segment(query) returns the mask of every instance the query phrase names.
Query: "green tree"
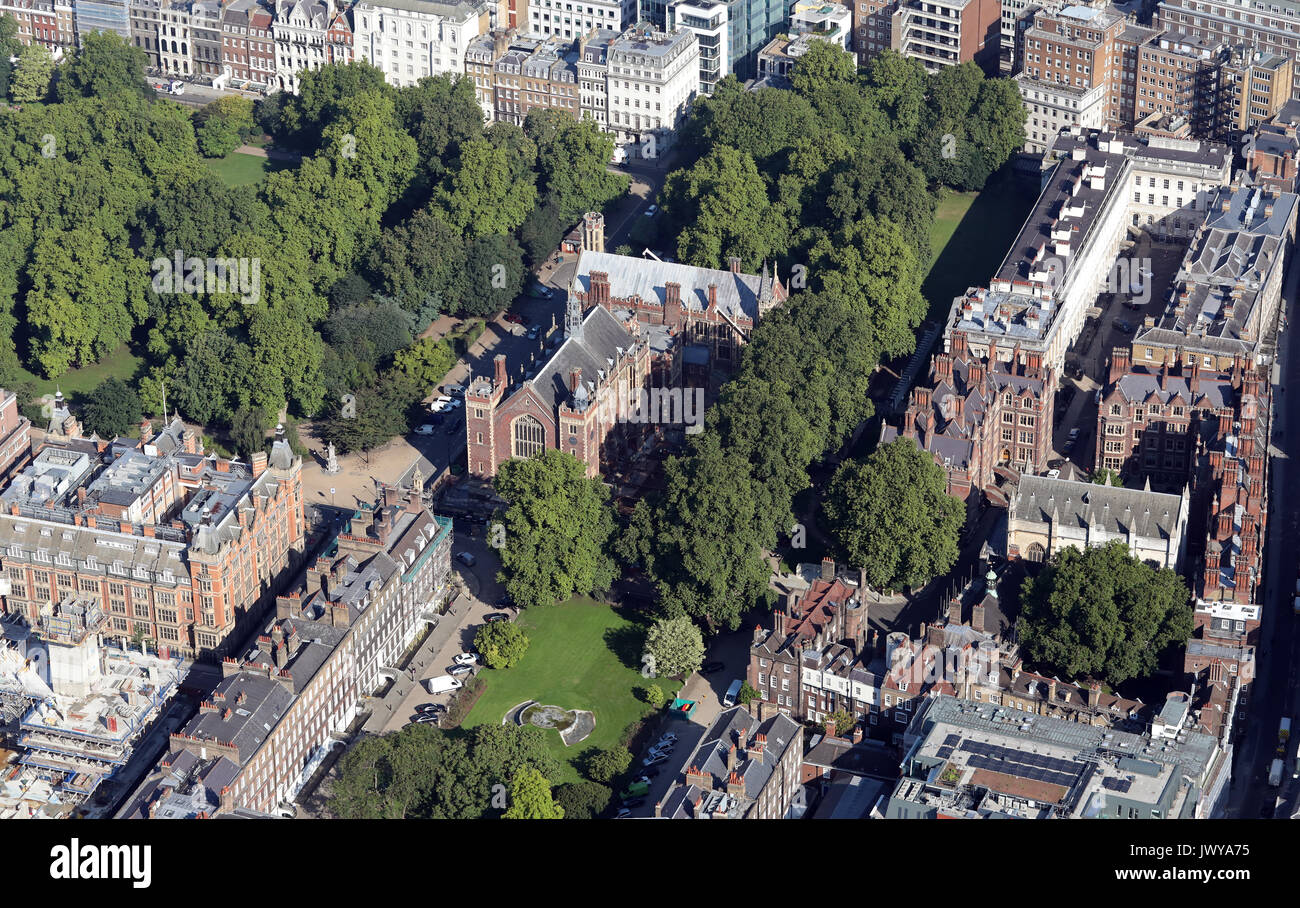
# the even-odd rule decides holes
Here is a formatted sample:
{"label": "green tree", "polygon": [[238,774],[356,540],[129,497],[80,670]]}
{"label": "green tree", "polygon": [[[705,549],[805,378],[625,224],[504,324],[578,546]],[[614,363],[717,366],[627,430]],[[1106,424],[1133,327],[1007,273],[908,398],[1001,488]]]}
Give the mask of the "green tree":
{"label": "green tree", "polygon": [[666,178],[663,193],[665,216],[685,225],[677,244],[678,255],[685,262],[708,268],[725,268],[729,257],[738,256],[744,269],[753,272],[782,249],[789,227],[782,212],[769,201],[767,186],[752,157],[729,147],[717,147],[689,169],[675,171]]}
{"label": "green tree", "polygon": [[685,676],[697,671],[703,662],[705,648],[701,632],[689,617],[681,616],[673,618],[657,620],[647,631],[646,648],[653,657],[656,674],[663,676]]}
{"label": "green tree", "polygon": [[911,439],[901,438],[878,448],[863,462],[850,461],[841,466],[830,482],[824,506],[830,527],[852,563],[865,570],[867,582],[878,589],[898,589],[905,586],[916,587],[945,572],[957,561],[959,536],[964,518],[963,503],[948,495],[946,475],[929,453],[919,449]]}
{"label": "green tree", "polygon": [[475,636],[474,646],[477,651],[482,654],[485,664],[492,669],[502,669],[514,666],[524,657],[530,643],[529,639],[524,632],[517,624],[507,621],[496,621],[483,624]]}
{"label": "green tree", "polygon": [[279,139],[298,148],[309,155],[321,147],[325,128],[338,119],[338,110],[350,100],[365,94],[391,94],[394,90],[387,84],[383,71],[367,63],[358,61],[346,64],[334,64],[300,72],[299,93],[284,98],[279,107],[279,116],[264,118],[264,126]]}
{"label": "green tree", "polygon": [[416,140],[419,154],[420,181],[426,190],[437,183],[448,169],[456,166],[462,144],[483,136],[483,110],[477,102],[473,82],[448,75],[421,78],[415,85],[398,90],[396,100],[397,112],[409,134]]}
{"label": "green tree", "polygon": [[1023,652],[1037,665],[1070,678],[1090,677],[1100,679],[1113,686],[1154,673],[1161,655],[1171,647],[1184,644],[1192,632],[1193,618],[1190,592],[1181,577],[1169,568],[1157,569],[1131,556],[1122,540],[1082,551],[1070,546],[1060,550],[1038,576],[1027,579],[1023,587],[1018,630]]}
{"label": "green tree", "polygon": [[42,102],[48,94],[51,80],[54,73],[55,65],[49,50],[43,45],[35,42],[24,47],[18,52],[14,70],[10,79],[10,96],[15,103]]}
{"label": "green tree", "polygon": [[252,101],[239,95],[227,95],[207,104],[194,114],[195,131],[199,149],[208,158],[222,157],[241,145],[255,130]]}
{"label": "green tree", "polygon": [[1091,480],[1093,484],[1116,486],[1123,487],[1123,481],[1118,471],[1104,468],[1096,471],[1092,476]]}
{"label": "green tree", "polygon": [[797,58],[790,74],[791,86],[795,91],[807,96],[825,85],[836,83],[855,83],[857,78],[857,65],[853,55],[837,45],[830,42],[817,41],[811,43],[805,53]]}
{"label": "green tree", "polygon": [[230,425],[230,437],[233,447],[247,459],[251,460],[252,455],[265,449],[269,425],[265,414],[260,410],[244,406],[233,414]]}
{"label": "green tree", "polygon": [[657,709],[663,707],[665,700],[665,696],[662,689],[656,684],[652,684],[643,688],[643,695],[646,703],[650,704]]}
{"label": "green tree", "polygon": [[564,819],[564,808],[554,802],[549,783],[536,769],[529,767],[516,774],[511,786],[509,806],[503,815],[503,819]]}
{"label": "green tree", "polygon": [[537,146],[537,167],[540,183],[557,205],[562,223],[573,223],[586,211],[597,211],[626,192],[631,178],[607,170],[615,145],[613,136],[603,132],[591,119],[576,120],[568,113],[553,109],[533,108],[525,119],[524,130]]}
{"label": "green tree", "polygon": [[824,716],[822,723],[823,732],[825,733],[830,723],[834,723],[837,736],[844,737],[849,736],[856,723],[855,717],[848,710],[838,709]]}
{"label": "green tree", "polygon": [[409,347],[395,353],[392,373],[417,390],[420,398],[430,392],[456,363],[456,353],[445,340],[436,340],[431,337],[421,339]]}
{"label": "green tree", "polygon": [[567,783],[559,786],[554,790],[555,801],[563,809],[565,819],[588,820],[598,818],[608,807],[613,793],[608,787],[594,782]]}
{"label": "green tree", "polygon": [[92,390],[82,405],[82,420],[86,429],[106,439],[125,436],[140,423],[142,416],[142,403],[136,391],[117,378],[109,378]]}
{"label": "green tree", "polygon": [[[413,406],[423,395],[419,385],[396,369],[381,376],[374,384],[357,390],[353,395],[354,409],[347,411],[341,410],[322,421],[321,430],[324,438],[334,443],[341,453],[370,450],[410,431],[410,414]],[[330,402],[335,406],[342,402]]]}
{"label": "green tree", "polygon": [[507,147],[495,145],[490,141],[475,139],[461,147],[460,167],[452,173],[435,194],[435,201],[444,212],[447,222],[468,237],[510,233],[524,221],[536,202],[537,194],[534,179],[516,180],[512,174],[512,153]]}
{"label": "green tree", "polygon": [[59,101],[67,101],[77,97],[96,96],[102,98],[125,92],[152,99],[155,93],[145,80],[144,74],[147,58],[143,50],[132,45],[128,39],[110,31],[93,31],[79,37],[80,46],[70,61],[60,67],[55,93]]}
{"label": "green tree", "polygon": [[609,590],[615,577],[614,563],[607,551],[615,528],[608,489],[600,480],[587,478],[584,465],[568,453],[552,449],[532,458],[509,460],[502,464],[494,483],[497,494],[510,503],[501,518],[505,532],[505,545],[500,551],[502,566],[501,579],[512,599],[523,607],[537,606],[565,600],[575,594],[588,594]]}
{"label": "green tree", "polygon": [[763,522],[747,463],[739,455],[721,450],[710,432],[698,453],[669,459],[665,466],[665,491],[651,500],[639,502],[617,547],[625,559],[643,565],[658,591],[665,616],[687,615],[715,627],[739,628],[741,615],[759,600],[767,585],[769,572],[761,552],[776,539],[762,535]]}
{"label": "green tree", "polygon": [[737,702],[746,706],[753,700],[764,698],[760,691],[750,685],[747,681],[743,681],[742,686],[737,698]]}
{"label": "green tree", "polygon": [[626,747],[612,747],[602,750],[591,752],[586,762],[586,772],[591,779],[599,783],[607,784],[612,782],[630,767],[632,760],[632,755]]}

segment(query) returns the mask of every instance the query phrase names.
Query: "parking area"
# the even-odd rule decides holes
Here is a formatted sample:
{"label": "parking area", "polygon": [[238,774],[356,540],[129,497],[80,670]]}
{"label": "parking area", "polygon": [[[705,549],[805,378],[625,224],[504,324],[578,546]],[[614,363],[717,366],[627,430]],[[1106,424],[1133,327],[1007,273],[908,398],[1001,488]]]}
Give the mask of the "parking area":
{"label": "parking area", "polygon": [[[472,650],[473,639],[489,614],[503,612],[515,618],[514,609],[497,609],[496,604],[504,592],[494,577],[500,565],[495,554],[483,540],[482,528],[457,521],[453,539],[453,569],[460,577],[468,590],[457,598],[411,662],[405,676],[399,679],[377,707],[367,730],[379,734],[399,730],[412,722],[418,707],[430,702],[445,708],[449,704],[453,689],[430,695],[423,682],[447,674],[456,664],[456,656]],[[454,557],[463,552],[469,552],[475,559],[472,568]]]}

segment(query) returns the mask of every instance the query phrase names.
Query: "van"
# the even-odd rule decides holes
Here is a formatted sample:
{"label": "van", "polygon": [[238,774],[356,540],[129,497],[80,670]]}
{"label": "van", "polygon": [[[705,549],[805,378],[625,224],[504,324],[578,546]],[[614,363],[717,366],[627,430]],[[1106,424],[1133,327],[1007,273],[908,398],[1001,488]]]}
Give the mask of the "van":
{"label": "van", "polygon": [[728,708],[735,706],[736,700],[739,696],[744,682],[739,679],[735,679],[727,690],[723,700],[723,707]]}

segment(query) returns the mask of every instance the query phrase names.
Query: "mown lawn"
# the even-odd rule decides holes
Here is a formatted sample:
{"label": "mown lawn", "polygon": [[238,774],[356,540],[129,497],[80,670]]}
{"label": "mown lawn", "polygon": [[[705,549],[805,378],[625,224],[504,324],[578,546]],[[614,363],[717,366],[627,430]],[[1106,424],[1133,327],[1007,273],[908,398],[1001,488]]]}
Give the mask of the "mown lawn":
{"label": "mown lawn", "polygon": [[1002,261],[1034,202],[1034,195],[1018,184],[1008,167],[992,177],[980,193],[947,191],[937,207],[935,220],[930,231],[930,243],[934,259],[921,289],[929,304],[928,319],[941,321],[945,318],[954,298],[969,287],[985,284]]}
{"label": "mown lawn", "polygon": [[[61,390],[67,398],[72,398],[87,393],[109,378],[117,378],[129,384],[144,364],[143,358],[134,354],[126,344],[95,363],[68,371],[57,379],[47,379],[24,370],[20,372],[20,377],[29,379],[35,383],[37,396]],[[147,401],[146,412],[151,412]],[[155,410],[159,404],[154,404]]]}
{"label": "mown lawn", "polygon": [[238,152],[232,152],[223,158],[217,159],[205,159],[204,163],[210,168],[229,186],[251,185],[260,181],[265,174],[281,170],[290,165],[283,161],[274,161],[264,157]]}
{"label": "mown lawn", "polygon": [[519,620],[531,642],[524,659],[513,668],[498,671],[484,668],[480,676],[486,683],[485,691],[463,723],[466,727],[500,722],[507,711],[528,699],[568,709],[588,709],[595,715],[595,730],[586,740],[567,748],[556,731],[547,732],[553,753],[564,769],[560,778],[549,780],[553,785],[581,780],[578,758],[588,749],[602,749],[617,745],[626,726],[650,713],[650,707],[637,696],[638,689],[656,683],[667,697],[681,686],[671,679],[644,680],[640,673],[645,627],[607,605],[581,596],[554,607],[525,610]]}

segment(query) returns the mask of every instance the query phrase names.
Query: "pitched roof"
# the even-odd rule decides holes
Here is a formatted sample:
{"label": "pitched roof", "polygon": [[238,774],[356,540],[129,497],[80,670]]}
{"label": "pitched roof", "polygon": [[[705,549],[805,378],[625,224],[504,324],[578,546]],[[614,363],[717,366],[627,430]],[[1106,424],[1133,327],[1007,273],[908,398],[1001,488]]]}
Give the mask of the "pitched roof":
{"label": "pitched roof", "polygon": [[1020,480],[1011,502],[1012,519],[1030,522],[1056,522],[1063,526],[1086,527],[1100,526],[1109,533],[1151,538],[1172,538],[1178,532],[1184,499],[1179,495],[1095,484],[1086,482],[1041,476],[1025,475]]}

